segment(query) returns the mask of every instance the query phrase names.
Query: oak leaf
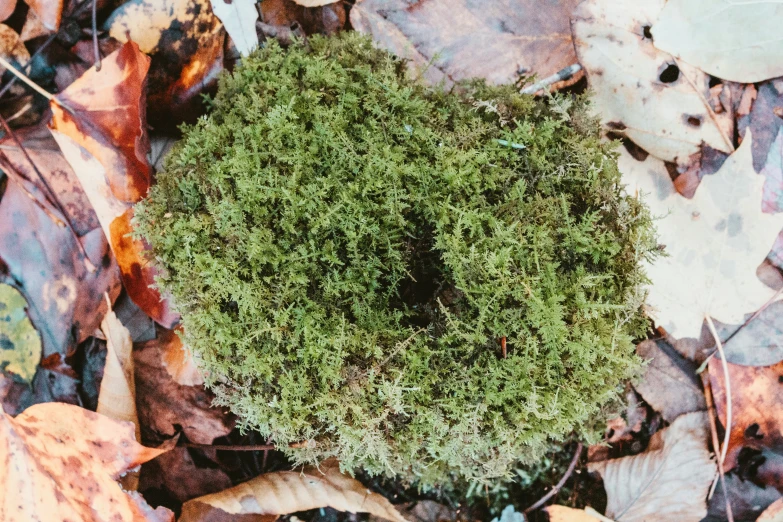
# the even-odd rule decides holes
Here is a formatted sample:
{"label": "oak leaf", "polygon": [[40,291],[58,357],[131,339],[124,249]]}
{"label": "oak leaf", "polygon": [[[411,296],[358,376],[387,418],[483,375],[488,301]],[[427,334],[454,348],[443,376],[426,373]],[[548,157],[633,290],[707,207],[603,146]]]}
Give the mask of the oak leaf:
{"label": "oak leaf", "polygon": [[751,155],[752,137],[749,131],[741,146],[723,165],[718,172],[703,179],[692,199],[688,200],[677,193],[663,165],[649,160],[643,163],[621,156],[619,166],[630,193],[638,192],[656,217],[658,239],[666,255],[645,267],[651,282],[647,301],[653,320],[675,337],[698,337],[706,313],[724,323],[740,324],[747,313],[754,312],[775,295],[775,291],[763,284],[756,276],[756,269],[764,261],[783,225],[783,214],[762,213],[762,196],[765,177],[754,173]]}
{"label": "oak leaf", "polygon": [[595,94],[592,98],[595,109],[605,126],[618,135],[626,137],[653,156],[685,167],[693,163],[692,157],[708,148],[725,153],[732,152],[733,121],[728,111],[718,114],[708,103],[710,96],[708,75],[685,63],[677,63],[671,55],[655,48],[649,30],[664,4],[664,0],[654,0],[642,3],[631,0],[585,0],[574,12],[572,26],[578,60],[586,70],[589,84]]}
{"label": "oak leaf", "polygon": [[124,492],[116,481],[126,472],[166,451],[171,448],[152,449],[138,444],[134,438],[134,427],[129,423],[117,421],[79,407],[60,403],[47,403],[32,406],[15,418],[3,414],[0,423],[0,481],[3,485],[3,495],[0,501],[0,519],[6,522],[27,522],[31,520],[89,520],[97,522],[115,520],[139,522],[173,522],[173,513],[161,507],[154,510],[137,494]]}
{"label": "oak leaf", "polygon": [[716,473],[716,465],[707,447],[708,432],[706,414],[701,411],[680,416],[664,431],[656,433],[645,453],[588,465],[590,471],[598,472],[602,476],[607,494],[606,516],[620,522],[639,522],[653,520],[677,520],[683,522],[698,522],[707,514],[706,497]]}
{"label": "oak leaf", "polygon": [[219,514],[240,515],[254,514],[275,516],[325,507],[331,507],[337,510],[355,513],[364,512],[395,522],[406,521],[386,498],[365,488],[360,482],[340,473],[339,464],[333,460],[321,463],[319,469],[306,468],[302,471],[288,471],[263,474],[249,481],[220,492],[196,498],[184,504],[179,522],[195,522],[207,520]]}
{"label": "oak leaf", "polygon": [[783,1],[758,2],[715,0],[668,0],[651,30],[657,48],[670,53],[711,75],[723,79],[741,83],[755,83],[783,75],[783,40],[780,36],[780,21],[783,17]]}

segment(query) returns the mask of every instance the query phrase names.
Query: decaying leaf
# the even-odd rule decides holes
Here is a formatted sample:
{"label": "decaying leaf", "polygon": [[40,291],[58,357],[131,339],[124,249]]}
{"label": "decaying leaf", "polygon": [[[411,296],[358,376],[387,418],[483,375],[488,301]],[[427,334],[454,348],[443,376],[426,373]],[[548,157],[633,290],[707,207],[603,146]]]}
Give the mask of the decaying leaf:
{"label": "decaying leaf", "polygon": [[[29,62],[30,58],[29,52],[20,38],[19,34],[10,27],[4,24],[0,24],[0,54],[6,60],[11,62],[15,61],[18,65],[23,66]],[[0,67],[0,74],[5,73],[5,67]]]}
{"label": "decaying leaf", "polygon": [[778,499],[763,512],[759,517],[756,522],[783,522],[783,499]]}
{"label": "decaying leaf", "polygon": [[[780,492],[772,485],[763,486],[757,485],[760,481],[758,477],[743,477],[744,473],[741,470],[739,474],[735,472],[726,473],[724,478],[727,492],[733,515],[735,521],[755,521],[764,510],[777,500],[783,498]],[[719,485],[708,502],[708,515],[706,521],[719,521],[728,520],[726,509],[726,496],[723,491],[723,487]]]}
{"label": "decaying leaf", "polygon": [[657,48],[672,54],[709,74],[722,79],[743,83],[754,83],[783,75],[783,40],[780,36],[780,21],[783,17],[783,3],[776,1],[769,2],[712,0],[668,0],[651,30]]}
{"label": "decaying leaf", "polygon": [[212,11],[209,0],[130,0],[119,6],[107,20],[105,26],[112,37],[124,43],[130,39],[138,44],[142,52],[151,56],[149,76],[148,115],[156,127],[174,127],[184,119],[192,120],[201,108],[200,94],[216,84],[216,78],[223,69],[223,49],[225,34],[222,24]]}
{"label": "decaying leaf", "polygon": [[137,494],[124,492],[116,481],[124,473],[166,451],[171,448],[152,449],[142,446],[134,440],[133,426],[72,405],[49,403],[32,406],[15,418],[2,414],[0,443],[0,479],[5,491],[0,508],[0,519],[7,522],[28,522],[32,520],[89,520],[98,522],[119,520],[138,522],[148,521],[163,522],[173,521],[173,513],[161,507],[154,510]]}
{"label": "decaying leaf", "polygon": [[[730,471],[737,463],[740,450],[744,447],[759,449],[767,449],[783,454],[783,380],[783,361],[771,366],[757,367],[728,364],[731,387],[732,411],[731,431],[729,445],[724,468]],[[726,390],[721,361],[714,358],[709,361],[709,374],[715,405],[722,424],[726,426]]]}
{"label": "decaying leaf", "polygon": [[659,411],[666,421],[671,422],[682,414],[706,410],[706,406],[703,393],[696,374],[696,365],[680,356],[676,351],[663,340],[656,341],[648,340],[637,345],[637,354],[648,362],[643,378],[634,386],[644,399],[654,410]]}
{"label": "decaying leaf", "polygon": [[334,3],[340,0],[293,0],[298,4],[304,7],[318,7]]}
{"label": "decaying leaf", "polygon": [[646,452],[642,454],[589,465],[590,471],[596,471],[602,476],[608,499],[606,515],[619,522],[638,522],[654,520],[675,520],[683,522],[698,522],[707,514],[706,497],[717,470],[716,464],[707,448],[709,433],[706,414],[702,412],[684,414],[675,420],[670,427],[653,437]]}
{"label": "decaying leaf", "polygon": [[136,409],[134,367],[132,353],[132,341],[129,331],[122,324],[113,311],[109,310],[106,314],[101,324],[101,329],[106,339],[107,353],[103,377],[98,400],[97,412],[110,418],[133,423],[136,428],[135,434],[137,439],[140,439],[139,423]]}
{"label": "decaying leaf", "polygon": [[[724,342],[724,351],[727,362],[747,366],[767,366],[772,365],[783,360],[783,301],[776,301],[758,312],[746,315],[746,320],[740,324],[728,325],[716,322],[715,326],[719,336]],[[709,348],[713,348],[714,340],[710,335],[709,342]]]}
{"label": "decaying leaf", "polygon": [[201,374],[196,364],[192,351],[182,343],[180,336],[176,331],[181,331],[181,326],[174,330],[165,330],[158,337],[157,342],[160,347],[162,364],[171,378],[178,384],[186,386],[201,386],[204,382]]}
{"label": "decaying leaf", "polygon": [[549,522],[612,522],[611,520],[601,515],[591,508],[587,508],[583,510],[557,505],[553,505],[543,508],[549,516]]}
{"label": "decaying leaf", "polygon": [[647,266],[647,273],[652,282],[647,300],[651,316],[674,337],[699,337],[705,312],[724,323],[740,323],[746,314],[757,310],[776,293],[757,278],[756,269],[765,259],[783,225],[783,214],[766,214],[761,211],[762,194],[765,178],[753,172],[751,155],[752,137],[749,131],[740,148],[724,163],[719,172],[704,179],[691,200],[685,199],[676,192],[664,167],[648,158],[644,163],[625,157],[620,157],[620,169],[630,192],[640,193],[654,215],[660,218],[656,223],[659,241],[667,255]]}
{"label": "decaying leaf", "polygon": [[[218,468],[199,465],[194,461],[188,448],[178,447],[146,463],[142,467],[139,482],[139,491],[143,494],[146,489],[155,489],[164,491],[180,502],[184,502],[193,498],[223,490],[231,487],[232,482],[225,472]],[[207,464],[215,465],[208,460]],[[202,461],[207,460],[202,457]]]}
{"label": "decaying leaf", "polygon": [[664,0],[654,0],[642,3],[631,0],[586,0],[576,9],[572,25],[576,50],[580,62],[587,72],[589,84],[594,93],[593,100],[595,109],[609,130],[632,141],[653,156],[685,168],[707,147],[726,154],[732,151],[733,120],[728,112],[718,114],[710,105],[709,76],[685,63],[675,61],[671,55],[655,48],[649,31],[664,4]]}
{"label": "decaying leaf", "polygon": [[388,500],[382,496],[367,489],[358,481],[340,473],[338,463],[332,460],[322,463],[319,469],[306,469],[300,472],[295,471],[268,473],[226,490],[194,499],[184,504],[180,522],[194,522],[206,520],[216,511],[232,515],[256,514],[261,515],[279,515],[325,507],[354,513],[365,512],[395,522],[405,522],[405,520]]}
{"label": "decaying leaf", "polygon": [[63,8],[63,0],[25,0],[29,8],[26,20],[21,33],[21,37],[23,41],[27,41],[37,37],[51,34],[57,32],[60,26]]}
{"label": "decaying leaf", "polygon": [[12,15],[16,7],[16,0],[6,0],[0,3],[0,22],[4,21]]}
{"label": "decaying leaf", "polygon": [[750,128],[753,135],[753,163],[755,171],[760,172],[766,163],[772,145],[779,133],[780,129],[783,125],[783,77],[762,83],[757,87],[757,92],[749,113],[738,118],[738,128],[740,135],[744,135],[746,128]]}
{"label": "decaying leaf", "polygon": [[15,374],[26,382],[30,381],[33,377],[41,357],[41,341],[26,312],[27,302],[20,292],[11,286],[0,282],[0,369]]}
{"label": "decaying leaf", "polygon": [[258,15],[255,5],[255,0],[211,0],[212,9],[215,15],[219,18],[241,55],[246,56],[258,46],[258,36],[256,32],[256,22]]}
{"label": "decaying leaf", "polygon": [[293,0],[263,0],[260,5],[261,17],[263,22],[262,26],[265,32],[273,29],[277,34],[268,34],[268,36],[274,36],[280,39],[287,33],[289,38],[303,30],[305,34],[322,34],[331,35],[345,29],[347,16],[343,2],[336,2],[317,7],[306,7],[297,3]]}
{"label": "decaying leaf", "polygon": [[481,2],[462,0],[360,0],[350,11],[351,23],[356,30],[371,35],[381,46],[402,57],[410,59],[416,68],[431,67],[436,70],[425,74],[428,80],[437,82],[444,78],[454,81],[477,77],[485,78],[492,84],[514,83],[519,77],[520,70],[526,75],[536,74],[540,78],[547,77],[576,62],[569,24],[571,14],[579,0],[485,0]]}
{"label": "decaying leaf", "polygon": [[152,341],[137,344],[133,353],[136,373],[136,394],[139,419],[142,427],[162,436],[171,437],[181,430],[190,441],[202,444],[211,444],[214,439],[229,434],[234,426],[234,417],[220,408],[212,407],[213,394],[201,385],[184,385],[175,381],[166,366],[167,352],[172,349],[176,349],[179,339],[174,332],[170,332]]}

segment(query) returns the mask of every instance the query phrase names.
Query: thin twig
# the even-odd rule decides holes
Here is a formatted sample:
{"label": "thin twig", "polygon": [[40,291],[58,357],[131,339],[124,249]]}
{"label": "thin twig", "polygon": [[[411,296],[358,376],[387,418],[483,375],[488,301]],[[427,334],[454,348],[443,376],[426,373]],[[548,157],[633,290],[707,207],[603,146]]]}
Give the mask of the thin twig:
{"label": "thin twig", "polygon": [[95,62],[94,66],[96,71],[100,71],[101,67],[101,59],[99,47],[98,42],[97,19],[97,0],[92,0],[92,36],[94,53],[94,57]]}
{"label": "thin twig", "polygon": [[[23,68],[24,69],[31,67],[34,60],[37,56],[41,53],[53,42],[57,35],[57,33],[54,33],[42,43],[32,56],[28,62]],[[18,78],[18,76],[14,76],[7,84],[0,89],[0,98],[14,85]]]}
{"label": "thin twig", "polygon": [[84,259],[85,266],[90,273],[95,272],[96,268],[92,263],[79,237],[67,212],[60,202],[56,194],[49,184],[45,177],[41,173],[14,131],[10,127],[4,117],[0,114],[0,123],[7,134],[11,137],[30,165],[40,181],[46,190],[47,196],[51,198],[51,202],[61,214],[73,236],[79,250]]}
{"label": "thin twig", "polygon": [[713,336],[720,354],[725,383],[726,403],[726,419],[725,432],[723,446],[720,453],[720,461],[722,465],[725,461],[730,437],[732,422],[732,410],[731,389],[728,366],[722,344],[718,336],[713,322],[709,314],[704,314],[710,331]]}
{"label": "thin twig", "polygon": [[[708,417],[710,426],[713,448],[716,454],[719,452],[719,443],[716,423],[715,418],[715,409],[712,394],[710,378],[706,373],[702,373],[701,376],[708,413]],[[733,522],[733,515],[729,499],[727,486],[725,480],[725,472],[723,464],[721,460],[717,459],[718,474],[724,495],[725,504],[728,522]],[[712,487],[708,496],[708,500],[712,497],[717,481],[713,481]]]}
{"label": "thin twig", "polygon": [[50,101],[56,101],[55,97],[36,84],[36,83],[29,79],[26,75],[19,71],[11,64],[0,55],[0,64],[13,74],[18,78],[24,82],[33,89],[40,94]]}
{"label": "thin twig", "polygon": [[535,503],[526,509],[525,509],[523,513],[528,513],[537,509],[544,505],[546,502],[559,492],[574,471],[576,467],[584,445],[580,442],[577,446],[575,453],[569,466],[561,480],[545,495]]}
{"label": "thin twig", "polygon": [[582,70],[582,65],[578,64],[573,64],[562,69],[556,73],[533,84],[519,91],[523,94],[534,94],[554,84],[568,79],[572,77]]}

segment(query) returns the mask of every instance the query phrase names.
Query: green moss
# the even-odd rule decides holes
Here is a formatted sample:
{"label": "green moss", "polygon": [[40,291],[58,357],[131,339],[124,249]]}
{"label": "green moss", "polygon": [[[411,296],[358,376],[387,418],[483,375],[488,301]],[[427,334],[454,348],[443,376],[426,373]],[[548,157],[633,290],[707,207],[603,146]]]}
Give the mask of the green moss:
{"label": "green moss", "polygon": [[[346,468],[418,478],[426,485],[445,480],[449,473],[479,481],[508,475],[514,465],[538,460],[549,444],[575,433],[595,440],[590,418],[617,395],[619,385],[639,369],[631,340],[647,326],[640,311],[640,259],[650,255],[653,242],[649,216],[636,199],[624,195],[611,146],[600,142],[597,124],[586,115],[584,99],[556,97],[544,103],[515,93],[513,87],[461,86],[459,93],[428,88],[406,76],[404,64],[355,33],[333,38],[316,37],[284,50],[272,41],[222,81],[210,115],[187,129],[148,197],[136,210],[138,231],[150,244],[164,275],[158,283],[172,295],[183,316],[187,342],[199,356],[220,404],[230,406],[245,427],[256,428],[282,447],[308,439],[315,444],[286,452],[303,463],[336,455]],[[501,355],[501,338],[506,338],[506,358]]]}

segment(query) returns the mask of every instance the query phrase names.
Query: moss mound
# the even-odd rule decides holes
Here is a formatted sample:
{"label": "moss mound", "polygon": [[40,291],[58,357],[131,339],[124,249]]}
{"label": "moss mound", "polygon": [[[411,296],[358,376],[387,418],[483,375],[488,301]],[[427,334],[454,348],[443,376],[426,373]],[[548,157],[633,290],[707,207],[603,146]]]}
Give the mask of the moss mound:
{"label": "moss mound", "polygon": [[639,370],[631,342],[647,326],[640,311],[640,262],[654,247],[649,217],[638,201],[623,194],[611,146],[603,145],[581,99],[555,98],[544,103],[516,94],[513,88],[491,88],[478,83],[459,87],[459,93],[429,88],[406,76],[406,65],[354,33],[281,48],[272,41],[222,81],[210,115],[185,131],[149,196],[136,210],[138,231],[150,244],[164,275],[159,282],[182,311],[187,343],[198,354],[220,404],[230,406],[245,426],[257,429],[283,447],[308,439],[309,446],[286,450],[300,462],[338,456],[346,469],[362,467],[371,473],[397,473],[432,485],[453,473],[473,481],[505,476],[514,463],[536,461],[550,444],[573,434],[595,437],[588,420],[617,395],[619,384]]}

